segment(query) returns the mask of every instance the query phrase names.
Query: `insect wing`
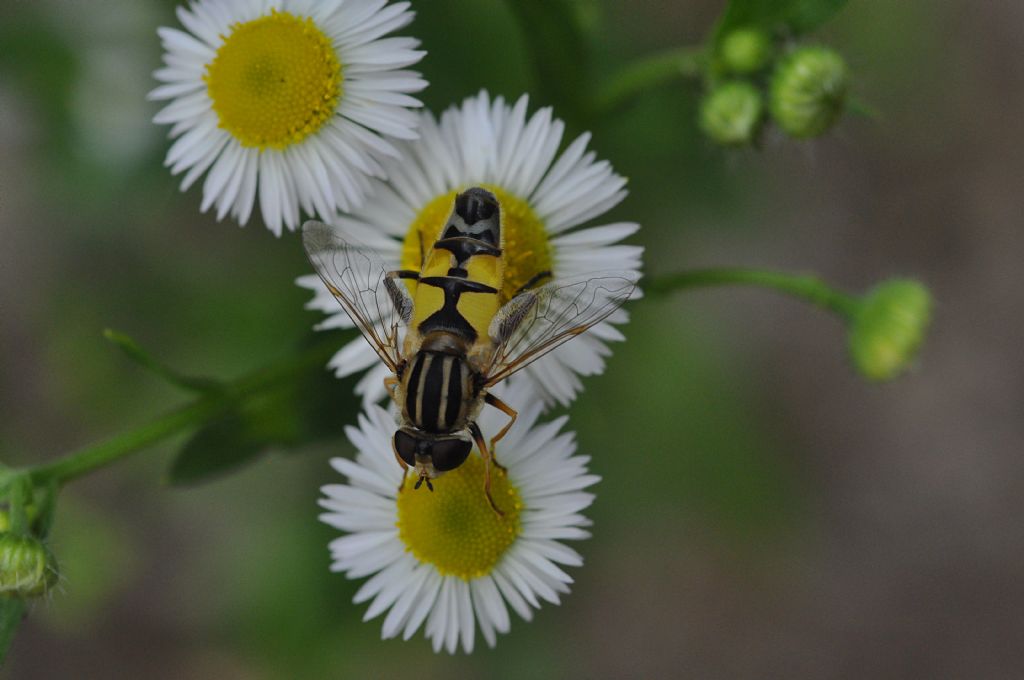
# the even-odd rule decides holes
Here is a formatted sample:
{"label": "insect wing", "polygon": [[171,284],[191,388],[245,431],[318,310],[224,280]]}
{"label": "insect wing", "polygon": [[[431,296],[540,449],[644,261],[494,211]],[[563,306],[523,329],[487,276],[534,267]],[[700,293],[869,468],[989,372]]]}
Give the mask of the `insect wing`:
{"label": "insect wing", "polygon": [[500,309],[489,326],[489,334],[495,346],[485,386],[492,386],[574,337],[581,334],[610,315],[632,296],[638,280],[637,272],[623,271],[619,272],[593,273],[580,277],[557,280],[535,289],[526,291],[515,297]]}
{"label": "insect wing", "polygon": [[399,348],[399,328],[404,328],[412,317],[413,303],[403,284],[389,275],[389,269],[379,258],[375,251],[365,246],[344,240],[330,227],[318,221],[307,221],[303,227],[303,243],[309,259],[322,280],[382,360],[392,371],[396,371],[401,359]]}

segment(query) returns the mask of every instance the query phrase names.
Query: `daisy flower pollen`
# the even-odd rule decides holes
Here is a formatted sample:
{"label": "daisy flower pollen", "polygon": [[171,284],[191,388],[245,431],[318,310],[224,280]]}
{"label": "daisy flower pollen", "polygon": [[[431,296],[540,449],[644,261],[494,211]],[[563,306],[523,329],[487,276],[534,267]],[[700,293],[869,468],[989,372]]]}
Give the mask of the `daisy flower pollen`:
{"label": "daisy flower pollen", "polygon": [[466,580],[488,574],[521,531],[519,513],[523,505],[518,492],[501,469],[491,467],[492,495],[504,514],[499,516],[484,499],[484,462],[478,454],[470,457],[459,467],[445,475],[432,492],[423,493],[414,488],[416,480],[411,476],[407,478],[397,501],[399,536],[410,552],[421,562],[433,564],[442,575],[453,575]]}
{"label": "daisy flower pollen", "polygon": [[299,142],[319,130],[333,113],[341,93],[341,66],[333,50],[330,39],[320,31],[309,17],[299,18],[290,13],[273,10],[269,14],[245,23],[236,23],[211,62],[205,79],[220,125],[246,147],[281,149]]}

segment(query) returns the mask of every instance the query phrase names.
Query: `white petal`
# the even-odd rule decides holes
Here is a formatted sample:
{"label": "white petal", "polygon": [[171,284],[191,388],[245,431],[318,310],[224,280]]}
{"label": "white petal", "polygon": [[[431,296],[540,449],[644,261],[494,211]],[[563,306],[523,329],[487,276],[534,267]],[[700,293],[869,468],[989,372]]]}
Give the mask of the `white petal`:
{"label": "white petal", "polygon": [[[365,340],[360,337],[351,341],[332,357],[327,367],[334,370],[336,376],[340,378],[365,370],[377,364],[380,359]],[[346,327],[350,327],[349,323]]]}
{"label": "white petal", "polygon": [[426,580],[421,593],[420,600],[408,619],[403,634],[403,639],[408,640],[416,631],[431,611],[441,588],[442,578],[434,569],[428,569]]}
{"label": "white petal", "polygon": [[452,595],[453,581],[452,577],[442,577],[440,589],[437,595],[436,602],[427,621],[426,632],[428,637],[432,640],[434,653],[439,652],[444,644],[450,622],[449,619],[454,619],[454,613],[449,611],[453,603]]}
{"label": "white petal", "polygon": [[636,232],[640,225],[636,223],[630,222],[626,223],[617,223],[584,229],[561,235],[551,240],[551,245],[557,250],[563,249],[592,248],[609,245],[620,241]]}
{"label": "white petal", "polygon": [[382,637],[386,639],[396,636],[405,623],[413,605],[420,596],[426,582],[430,567],[420,564],[414,571],[405,588],[386,617],[382,627]]}
{"label": "white petal", "polygon": [[350,460],[342,458],[332,458],[330,464],[339,472],[347,476],[353,484],[359,485],[383,495],[394,494],[396,486],[393,481],[385,479]]}
{"label": "white petal", "polygon": [[458,625],[463,649],[467,654],[473,652],[475,633],[474,617],[469,586],[466,582],[460,579],[455,584],[455,590],[458,609]]}

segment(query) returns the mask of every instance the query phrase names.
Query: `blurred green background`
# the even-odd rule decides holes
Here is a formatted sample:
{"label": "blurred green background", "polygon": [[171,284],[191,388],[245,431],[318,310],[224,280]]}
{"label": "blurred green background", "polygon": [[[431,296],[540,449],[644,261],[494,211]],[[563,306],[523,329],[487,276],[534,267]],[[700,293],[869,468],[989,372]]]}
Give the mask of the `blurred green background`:
{"label": "blurred green background", "polygon": [[[592,129],[594,149],[630,179],[630,196],[608,219],[640,220],[649,273],[718,264],[811,271],[856,292],[889,275],[915,275],[932,287],[938,301],[935,327],[916,371],[889,386],[866,385],[847,365],[843,327],[833,318],[771,293],[737,289],[697,292],[635,303],[627,341],[572,408],[570,425],[599,475],[593,539],[577,546],[587,559],[562,607],[545,606],[530,625],[518,619],[493,651],[481,644],[471,657],[434,655],[421,633],[407,643],[379,640],[380,620],[365,624],[351,598],[358,585],[328,572],[327,543],[336,533],[317,521],[319,485],[340,481],[326,460],[352,452],[344,438],[267,456],[236,474],[185,490],[160,482],[180,439],[70,486],[62,495],[52,545],[64,572],[62,591],[32,606],[4,672],[16,678],[574,677],[1019,677],[1024,671],[1021,513],[1024,509],[1024,355],[1021,351],[1024,147],[1024,5],[1014,0],[855,0],[814,37],[841,50],[853,67],[857,96],[882,112],[879,119],[847,118],[828,139],[803,145],[770,135],[761,152],[722,152],[701,139],[694,123],[697,87],[683,83],[651,92],[607,121],[570,120],[570,134]],[[17,465],[39,462],[144,421],[185,399],[121,356],[100,334],[106,326],[121,330],[182,371],[231,378],[286,355],[321,316],[302,310],[308,296],[292,282],[309,269],[294,233],[277,240],[257,222],[244,229],[198,214],[199,186],[182,195],[162,164],[166,131],[148,122],[158,107],[144,100],[161,57],[155,27],[175,24],[172,2],[152,0],[50,0],[0,4],[0,460]],[[414,3],[419,17],[410,29],[430,51],[421,68],[432,84],[422,98],[435,112],[483,87],[510,98],[534,89],[534,67],[519,26],[501,0],[435,0]],[[703,39],[723,5],[709,0],[580,0],[598,81],[631,57]],[[356,418],[347,402],[338,407],[339,422]]]}

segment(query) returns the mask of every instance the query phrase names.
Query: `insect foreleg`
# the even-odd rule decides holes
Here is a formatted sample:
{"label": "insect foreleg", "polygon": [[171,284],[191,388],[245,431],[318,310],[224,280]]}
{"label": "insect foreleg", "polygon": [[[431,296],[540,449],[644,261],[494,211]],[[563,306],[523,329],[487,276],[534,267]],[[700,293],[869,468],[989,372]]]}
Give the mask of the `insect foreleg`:
{"label": "insect foreleg", "polygon": [[[401,493],[404,488],[405,483],[408,471],[408,466],[398,453],[393,440],[392,441],[392,447],[395,458],[398,463],[403,470],[402,478],[398,487],[398,492]],[[387,379],[385,379],[385,384],[387,384]]]}
{"label": "insect foreleg", "polygon": [[[397,376],[390,375],[385,377],[383,382],[386,390],[391,398],[397,403],[398,403],[396,392],[398,386],[400,382]],[[405,464],[403,460],[403,467]]]}
{"label": "insect foreleg", "polygon": [[491,484],[490,467],[492,462],[492,458],[482,434],[476,423],[470,423],[470,431],[480,452],[484,462],[485,479],[484,484],[484,489],[487,500],[494,511],[500,516],[504,516],[504,512],[498,508],[491,494]]}

